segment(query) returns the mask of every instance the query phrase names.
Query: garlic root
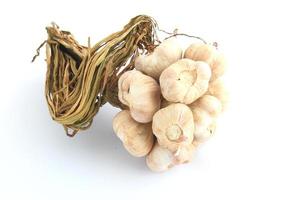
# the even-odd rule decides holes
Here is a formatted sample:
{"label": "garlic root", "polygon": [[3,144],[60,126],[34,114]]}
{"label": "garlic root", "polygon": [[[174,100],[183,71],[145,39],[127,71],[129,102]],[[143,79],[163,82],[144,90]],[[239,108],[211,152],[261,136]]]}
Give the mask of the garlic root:
{"label": "garlic root", "polygon": [[179,103],[175,103],[168,106],[157,111],[153,117],[152,125],[153,133],[156,137],[159,144],[173,152],[179,150],[177,149],[181,146],[187,145],[192,143],[194,135],[194,124],[192,112],[189,107],[183,104]]}
{"label": "garlic root", "polygon": [[160,85],[162,94],[165,99],[171,102],[178,102],[188,104],[192,103],[194,101],[204,94],[208,89],[208,84],[211,76],[211,72],[210,68],[207,63],[203,62],[196,62],[189,59],[181,59],[173,64],[163,71],[160,77]]}

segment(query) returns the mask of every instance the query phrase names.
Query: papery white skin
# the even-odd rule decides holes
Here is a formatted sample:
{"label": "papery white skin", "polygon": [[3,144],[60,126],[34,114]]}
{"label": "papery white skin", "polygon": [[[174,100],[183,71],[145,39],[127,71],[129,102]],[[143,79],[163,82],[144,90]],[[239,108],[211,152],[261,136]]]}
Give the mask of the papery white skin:
{"label": "papery white skin", "polygon": [[192,44],[185,50],[184,57],[187,58],[191,59],[195,61],[203,61],[208,63],[211,68],[212,72],[211,81],[215,80],[221,76],[223,75],[226,70],[227,64],[226,65],[226,60],[222,53],[217,50],[216,47],[208,44],[197,43],[193,43],[195,44]]}
{"label": "papery white skin", "polygon": [[154,114],[160,107],[160,88],[157,82],[152,78],[136,70],[131,70],[133,71],[128,71],[121,75],[118,81],[118,97],[121,102],[129,107],[131,115],[135,120],[141,123],[146,123],[151,122]]}
{"label": "papery white skin", "polygon": [[129,111],[127,110],[123,110],[116,115],[113,120],[113,130],[123,143],[124,146],[128,152],[132,155],[136,157],[140,157],[144,156],[148,154],[152,148],[154,141],[154,139],[152,131],[152,127],[151,123],[146,124],[142,124],[135,121],[131,116]]}
{"label": "papery white skin", "polygon": [[208,84],[211,76],[211,72],[210,68],[207,63],[198,61],[198,62],[188,59],[181,59],[173,64],[163,71],[160,77],[160,82],[161,92],[163,96],[167,101],[174,102],[178,102],[188,104],[192,103],[194,101],[204,94],[208,89]]}
{"label": "papery white skin", "polygon": [[208,113],[209,113],[211,117],[217,117],[222,111],[222,105],[220,101],[215,97],[211,95],[205,95],[203,96],[188,106],[193,110],[194,110],[197,108],[203,109],[204,110]]}
{"label": "papery white skin", "polygon": [[172,152],[165,148],[161,146],[156,142],[152,150],[146,158],[146,162],[148,167],[153,171],[158,172],[163,172],[169,169],[174,166],[173,162],[174,160],[174,156]]}
{"label": "papery white skin", "polygon": [[168,106],[159,110],[153,117],[152,126],[153,132],[156,137],[159,144],[173,152],[177,151],[179,147],[191,144],[193,140],[194,134],[194,124],[192,112],[189,107],[184,104],[179,103],[175,103]]}
{"label": "papery white skin", "polygon": [[184,164],[189,162],[193,159],[196,148],[196,146],[192,144],[185,146],[179,148],[174,154],[174,162],[176,165],[179,164]]}
{"label": "papery white skin", "polygon": [[196,126],[195,138],[194,141],[200,143],[205,142],[211,138],[214,134],[216,129],[216,119],[215,119],[210,123],[208,124],[210,125],[203,127],[205,126],[201,126],[197,128],[198,127]]}
{"label": "papery white skin", "polygon": [[152,150],[146,158],[146,162],[148,167],[153,171],[158,172],[162,172],[166,171],[176,165],[182,164],[190,162],[193,158],[195,150],[195,145],[191,144],[187,146],[180,147],[176,152],[172,152],[166,148],[165,148],[161,146],[156,142]]}
{"label": "papery white skin", "polygon": [[222,109],[223,111],[227,109],[229,99],[229,95],[225,86],[224,81],[220,78],[216,80],[209,83],[209,85],[208,92],[205,94],[209,94],[215,97],[220,101],[222,105]]}
{"label": "papery white skin", "polygon": [[189,106],[193,113],[194,120],[195,126],[195,134],[194,132],[196,142],[201,142],[205,141],[213,134],[215,130],[216,120],[218,116],[222,111],[222,105],[220,101],[215,97],[210,95],[205,95],[200,98],[191,104]]}
{"label": "papery white skin", "polygon": [[194,138],[195,142],[203,142],[207,140],[213,133],[214,131],[212,128],[214,123],[216,119],[210,115],[207,111],[199,107],[192,107],[190,104],[190,107],[193,113],[195,128],[194,134]]}
{"label": "papery white skin", "polygon": [[183,51],[175,37],[164,40],[158,47],[157,46],[151,54],[145,55],[140,55],[136,58],[135,63],[135,68],[152,77],[158,80],[160,75],[164,69],[165,69],[173,63],[177,61],[182,58]]}

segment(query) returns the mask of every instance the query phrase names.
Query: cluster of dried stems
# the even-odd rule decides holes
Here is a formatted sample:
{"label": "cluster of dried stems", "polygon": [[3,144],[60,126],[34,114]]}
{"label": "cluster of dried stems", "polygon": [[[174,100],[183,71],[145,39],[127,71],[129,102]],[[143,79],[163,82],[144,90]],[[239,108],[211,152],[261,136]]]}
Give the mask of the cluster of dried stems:
{"label": "cluster of dried stems", "polygon": [[91,47],[89,42],[88,47],[79,44],[70,32],[61,30],[54,22],[51,27],[47,27],[48,39],[42,43],[32,61],[39,55],[39,50],[46,43],[46,53],[47,69],[45,89],[45,94],[51,116],[54,120],[63,125],[68,136],[73,136],[80,130],[87,129],[92,123],[93,118],[96,114],[101,106],[108,102],[116,107],[125,108],[118,98],[118,90],[117,83],[121,74],[128,70],[134,68],[133,64],[136,57],[139,53],[151,53],[160,42],[157,37],[156,30],[162,31],[170,35],[169,37],[181,34],[167,32],[159,29],[157,23],[151,16],[140,15],[131,19],[129,23],[124,26],[123,30],[116,32],[103,39]]}
{"label": "cluster of dried stems", "polygon": [[[117,82],[120,75],[134,66],[132,64],[137,54],[141,51],[150,52],[154,49],[157,39],[155,31],[157,26],[155,20],[148,16],[141,15],[134,18],[120,31],[112,34],[97,43],[91,47],[86,47],[79,44],[74,38],[70,32],[60,30],[58,26],[54,24],[50,27],[47,27],[48,38],[41,46],[46,42],[47,66],[45,93],[50,113],[53,119],[63,125],[69,136],[73,136],[80,130],[84,130],[90,126],[93,118],[101,106],[107,102],[111,103],[113,106],[124,107],[119,101],[117,95]],[[69,133],[70,128],[73,132]]]}

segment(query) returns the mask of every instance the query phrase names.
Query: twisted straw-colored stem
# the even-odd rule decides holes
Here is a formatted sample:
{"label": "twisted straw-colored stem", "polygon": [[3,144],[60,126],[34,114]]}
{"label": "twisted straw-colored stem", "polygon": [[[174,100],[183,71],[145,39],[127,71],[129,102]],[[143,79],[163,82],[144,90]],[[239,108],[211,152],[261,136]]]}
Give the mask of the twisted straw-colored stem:
{"label": "twisted straw-colored stem", "polygon": [[[69,136],[73,136],[80,130],[84,130],[90,126],[94,117],[101,106],[108,102],[115,106],[123,108],[124,106],[119,102],[117,94],[118,92],[117,84],[119,76],[124,72],[133,68],[134,59],[139,51],[152,52],[155,46],[156,38],[155,28],[156,24],[155,20],[147,16],[141,15],[132,19],[121,31],[114,33],[100,41],[92,47],[86,47],[79,44],[73,37],[70,32],[62,31],[55,24],[51,27],[47,27],[48,37],[46,41],[47,63],[47,69],[45,93],[50,113],[53,119],[63,125]],[[74,133],[69,133],[68,129],[72,129]]]}

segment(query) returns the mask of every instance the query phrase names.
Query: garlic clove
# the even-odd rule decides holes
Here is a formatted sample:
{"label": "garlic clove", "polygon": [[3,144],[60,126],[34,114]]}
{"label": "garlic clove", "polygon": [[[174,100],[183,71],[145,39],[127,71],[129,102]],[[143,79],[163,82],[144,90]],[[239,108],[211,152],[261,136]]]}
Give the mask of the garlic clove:
{"label": "garlic clove", "polygon": [[162,94],[165,99],[171,102],[178,102],[188,104],[192,103],[194,101],[204,94],[208,89],[208,85],[211,74],[211,70],[207,63],[203,62],[196,62],[192,60],[188,59],[181,59],[173,64],[169,67],[163,71],[160,77],[160,85]]}
{"label": "garlic clove", "polygon": [[153,132],[157,139],[159,144],[164,147],[167,148],[173,152],[177,151],[180,146],[191,144],[193,140],[194,134],[194,124],[192,112],[189,107],[183,104],[179,103],[175,103],[168,106],[159,110],[153,117],[152,126]]}
{"label": "garlic clove", "polygon": [[174,156],[172,152],[165,148],[161,146],[156,142],[152,150],[148,155],[146,158],[146,163],[147,165],[152,171],[157,172],[163,172],[173,167],[174,165],[173,160],[174,162]]}
{"label": "garlic clove", "polygon": [[212,72],[211,81],[214,80],[223,75],[226,69],[227,63],[226,65],[226,60],[222,53],[217,50],[214,46],[207,44],[198,43],[194,43],[189,46],[186,50],[183,57],[188,58],[197,61],[203,61],[208,63],[211,68]]}
{"label": "garlic clove", "polygon": [[212,117],[216,117],[221,113],[222,109],[222,105],[220,101],[215,97],[210,95],[204,95],[197,100],[188,106],[192,109],[190,110],[195,110],[196,108],[200,108],[204,110],[209,113]]}
{"label": "garlic clove", "polygon": [[152,53],[148,55],[140,55],[136,58],[135,63],[135,68],[140,71],[156,79],[157,80],[164,69],[165,69],[173,63],[182,58],[183,51],[178,42],[176,38],[171,38],[164,40],[160,45],[156,47]]}
{"label": "garlic clove", "polygon": [[152,148],[154,141],[154,139],[152,131],[152,124],[150,123],[146,124],[142,124],[135,121],[131,116],[129,111],[127,110],[123,110],[116,115],[113,120],[113,127],[114,131],[116,134],[120,139],[122,141],[125,148],[130,154],[136,157],[140,157],[144,156],[148,154]]}
{"label": "garlic clove", "polygon": [[209,85],[208,92],[205,94],[209,94],[216,97],[221,103],[224,111],[226,108],[228,104],[229,99],[229,95],[222,79],[220,78],[216,80],[209,83]]}
{"label": "garlic clove", "polygon": [[152,78],[136,70],[131,70],[133,71],[128,71],[123,74],[119,79],[118,84],[118,97],[121,102],[129,107],[131,115],[135,120],[141,123],[146,123],[151,122],[154,114],[160,107],[160,88],[157,82]]}

